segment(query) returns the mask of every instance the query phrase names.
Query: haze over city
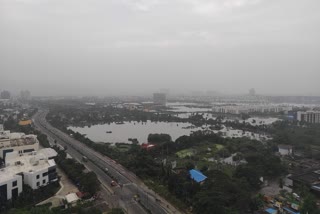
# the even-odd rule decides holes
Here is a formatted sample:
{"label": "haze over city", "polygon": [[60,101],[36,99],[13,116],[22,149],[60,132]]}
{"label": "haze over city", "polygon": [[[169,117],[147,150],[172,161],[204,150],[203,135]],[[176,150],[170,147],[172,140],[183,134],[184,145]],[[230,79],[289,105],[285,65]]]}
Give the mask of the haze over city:
{"label": "haze over city", "polygon": [[296,0],[159,0],[113,0],[109,1],[95,0],[0,0],[0,90],[5,89],[15,92],[28,88],[34,95],[98,95],[149,94],[162,88],[167,88],[174,92],[213,90],[228,94],[246,94],[249,88],[255,88],[258,94],[287,95],[319,95],[320,87],[319,83],[320,27],[319,0],[304,1]]}

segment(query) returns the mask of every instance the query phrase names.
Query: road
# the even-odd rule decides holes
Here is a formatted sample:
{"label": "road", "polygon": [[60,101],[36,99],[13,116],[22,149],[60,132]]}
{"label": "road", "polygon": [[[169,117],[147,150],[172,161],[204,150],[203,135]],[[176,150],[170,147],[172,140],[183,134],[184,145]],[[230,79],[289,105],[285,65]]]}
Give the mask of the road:
{"label": "road", "polygon": [[[33,120],[35,125],[42,133],[46,134],[49,138],[57,140],[57,143],[63,146],[67,146],[67,152],[74,158],[80,161],[84,155],[88,158],[88,162],[84,163],[86,167],[96,173],[100,182],[104,188],[102,193],[108,202],[110,204],[116,207],[118,205],[127,211],[127,213],[135,213],[140,214],[147,213],[146,210],[148,210],[152,213],[156,214],[177,213],[181,213],[177,210],[165,200],[147,188],[137,176],[124,167],[108,157],[97,152],[71,137],[67,134],[50,125],[46,120],[47,110],[40,110],[34,115]],[[112,180],[109,176],[110,175],[116,178],[118,182],[122,184],[121,186],[113,187],[109,187]],[[141,204],[137,203],[134,199],[134,195],[139,195]]]}

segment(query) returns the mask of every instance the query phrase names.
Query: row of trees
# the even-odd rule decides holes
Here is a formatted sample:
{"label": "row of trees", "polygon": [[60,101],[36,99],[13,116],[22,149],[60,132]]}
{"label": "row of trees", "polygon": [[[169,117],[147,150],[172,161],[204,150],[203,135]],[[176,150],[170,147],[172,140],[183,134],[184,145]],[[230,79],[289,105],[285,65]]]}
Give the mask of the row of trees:
{"label": "row of trees", "polygon": [[80,191],[91,194],[90,195],[90,196],[94,195],[100,188],[100,184],[95,173],[94,172],[90,172],[86,173],[84,171],[85,167],[80,163],[74,160],[75,159],[70,159],[66,158],[66,153],[62,150],[58,149],[60,148],[54,147],[58,151],[58,155],[55,159],[56,162],[73,182],[79,187]]}

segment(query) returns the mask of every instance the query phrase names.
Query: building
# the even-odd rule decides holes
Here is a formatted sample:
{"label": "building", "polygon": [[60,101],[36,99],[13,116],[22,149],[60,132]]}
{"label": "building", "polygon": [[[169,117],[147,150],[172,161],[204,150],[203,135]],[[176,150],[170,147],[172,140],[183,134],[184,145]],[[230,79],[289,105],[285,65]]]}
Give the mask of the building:
{"label": "building", "polygon": [[305,185],[309,187],[310,189],[319,194],[320,194],[320,169],[318,168],[316,169],[310,169],[305,171],[301,173],[295,173],[291,176],[288,178],[291,179],[293,182],[293,187],[298,187],[301,185]]}
{"label": "building", "polygon": [[249,89],[249,95],[251,96],[255,96],[256,94],[255,90],[256,89],[253,88]]}
{"label": "building", "polygon": [[10,131],[0,131],[0,159],[1,157],[4,161],[6,157],[6,154],[11,152],[16,151],[20,154],[28,153],[39,150],[39,142],[36,135],[26,135],[23,133],[10,133]]}
{"label": "building", "polygon": [[20,93],[20,99],[24,101],[30,100],[31,99],[31,95],[30,91],[26,90],[22,90]]}
{"label": "building", "polygon": [[131,111],[136,110],[142,110],[143,108],[143,106],[139,103],[123,103],[123,104],[122,106],[126,109]]}
{"label": "building", "polygon": [[154,93],[153,96],[153,100],[154,104],[161,105],[166,105],[166,94],[164,93]]}
{"label": "building", "polygon": [[80,201],[80,199],[76,193],[70,193],[66,195],[65,198],[68,204],[71,205],[71,206],[76,204],[79,199]]}
{"label": "building", "polygon": [[31,125],[32,124],[32,120],[28,119],[30,120],[20,120],[19,123],[20,126],[24,126]]}
{"label": "building", "polygon": [[57,181],[56,165],[53,159],[57,154],[56,151],[50,148],[47,148],[27,154],[19,154],[19,151],[14,151],[7,154],[5,159],[6,163],[5,168],[0,169],[0,200],[5,201],[10,199],[15,198],[23,191],[23,184],[30,186],[33,189],[37,189],[43,186],[45,186],[53,182]]}
{"label": "building", "polygon": [[269,105],[228,105],[224,106],[215,106],[211,109],[214,113],[227,114],[239,114],[258,113],[277,113],[285,111],[289,111],[292,110],[292,107],[285,106]]}
{"label": "building", "polygon": [[0,98],[3,99],[10,99],[11,96],[9,91],[4,90],[4,92],[3,90],[0,94]]}
{"label": "building", "polygon": [[297,113],[297,120],[300,121],[301,121],[314,124],[315,123],[320,123],[320,111],[308,111],[304,112],[300,111],[298,112]]}
{"label": "building", "polygon": [[293,151],[293,147],[290,145],[278,145],[278,152],[281,153],[279,154],[283,156],[288,155],[292,155]]}
{"label": "building", "polygon": [[206,179],[208,178],[199,171],[194,169],[193,169],[189,171],[189,173],[191,178],[198,183],[201,183],[205,181],[205,179]]}
{"label": "building", "polygon": [[5,202],[8,200],[13,198],[13,199],[17,198],[20,193],[21,193],[23,189],[22,180],[22,176],[18,175],[13,175],[5,173],[4,172],[2,168],[0,171],[0,204],[1,202]]}

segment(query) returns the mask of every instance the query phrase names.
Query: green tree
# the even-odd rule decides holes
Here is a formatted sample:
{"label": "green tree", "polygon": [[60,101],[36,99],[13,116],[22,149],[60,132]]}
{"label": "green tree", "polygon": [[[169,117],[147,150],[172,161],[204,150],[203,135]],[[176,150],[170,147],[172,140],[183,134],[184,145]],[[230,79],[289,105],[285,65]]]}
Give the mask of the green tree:
{"label": "green tree", "polygon": [[308,194],[303,201],[301,209],[301,213],[304,214],[320,214],[320,211],[317,206],[316,201],[314,196],[310,194]]}

